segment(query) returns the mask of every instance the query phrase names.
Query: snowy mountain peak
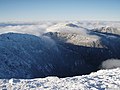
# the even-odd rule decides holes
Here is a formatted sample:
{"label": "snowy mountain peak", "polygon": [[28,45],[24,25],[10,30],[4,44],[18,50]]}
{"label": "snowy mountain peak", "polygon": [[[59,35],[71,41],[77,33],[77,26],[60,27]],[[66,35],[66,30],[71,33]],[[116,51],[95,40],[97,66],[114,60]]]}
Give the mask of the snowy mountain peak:
{"label": "snowy mountain peak", "polygon": [[69,24],[66,24],[66,26],[73,27],[79,28],[77,27],[80,27],[72,23],[67,23]]}

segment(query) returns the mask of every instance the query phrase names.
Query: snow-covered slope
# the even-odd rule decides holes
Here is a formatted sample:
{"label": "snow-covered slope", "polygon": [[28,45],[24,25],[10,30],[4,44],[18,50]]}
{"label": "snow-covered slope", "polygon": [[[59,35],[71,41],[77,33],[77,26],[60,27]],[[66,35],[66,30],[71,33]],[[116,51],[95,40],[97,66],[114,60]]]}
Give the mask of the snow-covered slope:
{"label": "snow-covered slope", "polygon": [[113,27],[107,26],[103,27],[102,27],[94,29],[94,31],[106,33],[118,35],[120,35],[120,28]]}
{"label": "snow-covered slope", "polygon": [[47,75],[47,73],[51,73],[52,75],[51,69],[52,71],[52,66],[55,66],[50,64],[51,60],[53,60],[52,63],[55,60],[56,56],[53,57],[53,56],[57,51],[57,47],[56,49],[55,42],[53,40],[48,37],[39,37],[32,35],[24,34],[10,33],[6,33],[8,34],[4,34],[0,35],[0,64],[1,62],[0,69],[0,78],[9,78],[13,77],[18,78],[31,78],[39,76],[42,76],[40,77]]}
{"label": "snow-covered slope", "polygon": [[[89,75],[85,75],[98,70],[102,68],[112,68],[120,66],[120,37],[119,33],[120,27],[119,28],[120,22],[86,22],[88,21],[81,22],[77,21],[73,22],[64,22],[56,22],[24,24],[6,24],[0,25],[0,64],[1,62],[0,69],[0,78],[1,88],[5,89],[6,88],[11,89],[9,88],[24,89],[22,88],[31,89],[64,89],[62,90],[69,89],[74,89],[93,90],[98,89],[104,90],[105,88],[108,90],[113,89],[111,90],[117,89],[119,90],[120,86],[119,78],[120,74],[120,69],[103,70],[93,73]],[[68,77],[66,78],[57,78],[59,77]],[[17,79],[8,79],[10,78],[19,78]],[[37,78],[35,79],[26,79],[28,78]],[[50,76],[59,76],[57,77],[49,77]],[[76,76],[71,78],[68,76]],[[84,75],[86,76],[78,76],[79,75]],[[7,33],[9,32],[15,32],[13,33]],[[42,79],[41,77],[47,77]]]}
{"label": "snow-covered slope", "polygon": [[[101,63],[107,59],[114,58],[119,58],[119,51],[115,51],[120,49],[120,43],[116,42],[118,41],[116,40],[120,38],[115,38],[115,39],[108,42],[113,43],[115,43],[108,46],[110,47],[104,48],[89,47],[76,45],[69,43],[68,43],[54,39],[49,38],[51,37],[46,36],[42,35],[44,36],[38,37],[33,35],[25,34],[12,33],[8,33],[6,34],[1,34],[0,37],[0,62],[2,63],[0,69],[0,78],[33,78],[37,77],[56,76],[63,77],[68,76],[72,76],[86,74],[90,73],[90,72],[98,70]],[[115,46],[116,47],[112,48],[114,44]]]}
{"label": "snow-covered slope", "polygon": [[[99,30],[99,32],[95,32],[98,30],[94,29],[94,23],[92,28],[91,30],[88,26],[90,25],[86,26],[79,24],[75,23],[77,24],[71,23],[59,23],[55,25],[53,25],[50,27],[48,27],[46,31],[48,32],[48,36],[62,40],[68,43],[72,43],[72,44],[85,46],[90,47],[102,48],[105,47],[106,42],[103,41],[107,40],[109,43],[110,39],[114,40],[119,38],[114,35],[116,33],[111,34],[111,35],[107,33],[109,32],[103,33],[101,33],[103,32]],[[107,31],[111,32],[111,28],[110,30],[108,29]],[[117,32],[116,28],[114,31],[117,33]]]}
{"label": "snow-covered slope", "polygon": [[40,78],[32,79],[1,79],[0,82],[0,87],[1,85],[0,89],[3,90],[4,89],[13,90],[120,90],[120,68],[116,68],[118,69],[104,70],[102,70],[92,73],[89,75],[78,76],[72,77],[63,78],[53,77]]}
{"label": "snow-covered slope", "polygon": [[[44,77],[53,75],[56,76],[63,77],[68,76],[79,75],[89,73],[92,71],[98,70],[97,69],[97,68],[92,66],[90,63],[86,63],[86,59],[78,55],[83,54],[79,52],[81,51],[76,51],[76,50],[83,49],[84,51],[88,48],[75,46],[74,45],[65,43],[63,42],[59,42],[55,41],[49,37],[45,36],[38,37],[33,35],[25,34],[11,33],[7,33],[5,34],[1,34],[0,37],[0,62],[2,63],[0,69],[0,78],[27,78]],[[81,55],[84,56],[85,56],[85,54]],[[82,68],[81,69],[81,70],[78,69]]]}

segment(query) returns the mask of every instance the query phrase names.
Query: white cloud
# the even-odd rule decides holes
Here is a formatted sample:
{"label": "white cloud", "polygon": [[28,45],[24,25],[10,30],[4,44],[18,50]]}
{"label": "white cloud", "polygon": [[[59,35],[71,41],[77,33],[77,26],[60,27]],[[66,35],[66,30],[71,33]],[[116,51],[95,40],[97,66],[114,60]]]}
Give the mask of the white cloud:
{"label": "white cloud", "polygon": [[47,36],[43,36],[41,37],[43,41],[44,43],[45,41],[45,45],[43,46],[45,46],[49,49],[54,49],[52,50],[58,51],[58,48],[54,40]]}
{"label": "white cloud", "polygon": [[50,23],[41,23],[30,25],[19,25],[19,24],[14,26],[10,25],[6,26],[1,26],[0,29],[0,34],[11,32],[20,33],[32,34],[38,36],[39,36],[45,32],[46,32],[46,30],[51,24],[52,26],[52,22]]}
{"label": "white cloud", "polygon": [[120,60],[118,59],[109,59],[107,60],[102,62],[101,68],[105,69],[109,69],[113,68],[120,67]]}

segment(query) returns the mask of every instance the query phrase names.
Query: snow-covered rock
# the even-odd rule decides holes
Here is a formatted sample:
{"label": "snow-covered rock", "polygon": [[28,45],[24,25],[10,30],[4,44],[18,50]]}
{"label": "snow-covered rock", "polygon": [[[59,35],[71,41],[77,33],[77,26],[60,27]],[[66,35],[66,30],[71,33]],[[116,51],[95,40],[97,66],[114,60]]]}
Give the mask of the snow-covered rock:
{"label": "snow-covered rock", "polygon": [[119,90],[120,88],[120,68],[115,68],[117,69],[103,70],[102,70],[92,73],[89,75],[78,76],[72,77],[61,78],[55,77],[38,78],[34,79],[1,79],[0,82],[0,87],[1,85],[0,89],[3,90],[1,89],[18,90],[24,90],[22,89],[27,90]]}
{"label": "snow-covered rock", "polygon": [[[44,33],[48,36],[54,39],[58,39],[67,43],[70,43],[76,45],[90,47],[101,48],[108,47],[110,44],[108,43],[111,43],[112,46],[111,40],[112,41],[114,41],[114,40],[118,42],[116,43],[120,43],[117,41],[120,41],[120,37],[119,35],[109,34],[108,32],[104,33],[100,32],[96,32],[94,28],[94,23],[93,25],[93,29],[89,29],[86,25],[86,28],[84,25],[71,23],[60,23],[53,25],[50,27],[48,27],[46,31],[49,33]],[[109,29],[108,31],[110,31]],[[90,24],[91,26],[91,23]]]}
{"label": "snow-covered rock", "polygon": [[120,35],[120,28],[113,27],[107,26],[103,27],[102,27],[94,29],[94,31],[96,31],[106,33],[118,35]]}

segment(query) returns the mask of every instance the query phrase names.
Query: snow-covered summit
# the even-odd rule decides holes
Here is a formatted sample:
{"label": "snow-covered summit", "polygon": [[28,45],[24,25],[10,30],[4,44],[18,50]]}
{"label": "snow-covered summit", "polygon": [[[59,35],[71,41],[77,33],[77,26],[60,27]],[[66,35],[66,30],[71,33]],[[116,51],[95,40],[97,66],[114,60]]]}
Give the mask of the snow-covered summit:
{"label": "snow-covered summit", "polygon": [[[107,30],[106,33],[101,33],[103,32],[101,29],[101,31],[98,29],[99,32],[98,33],[96,29],[94,29],[94,24],[93,24],[93,28],[91,29],[88,27],[83,25],[83,23],[81,24],[75,23],[77,24],[72,23],[68,23],[68,22],[66,23],[59,23],[47,28],[47,30],[46,30],[48,34],[48,36],[53,37],[51,38],[56,38],[64,41],[68,43],[72,43],[72,44],[85,46],[89,47],[93,47],[100,48],[104,47],[104,43],[105,43],[107,42],[102,42],[107,39],[108,43],[110,39],[115,40],[115,38],[119,38],[115,36],[117,35],[111,34],[111,35],[107,33],[111,32],[111,28],[110,30],[108,26],[108,29],[104,29]],[[90,23],[91,26],[92,24],[93,23]],[[88,25],[89,27],[89,23]]]}
{"label": "snow-covered summit", "polygon": [[94,29],[94,31],[96,31],[106,33],[118,35],[120,35],[120,28],[113,27],[109,26],[104,26],[106,27],[102,27]]}
{"label": "snow-covered summit", "polygon": [[[85,33],[87,31],[85,29],[78,26],[72,23],[59,23],[57,24],[56,24],[52,26],[47,28],[47,32],[54,32],[67,33],[78,33],[79,35],[80,32]],[[79,30],[79,28],[80,28],[80,29]]]}

